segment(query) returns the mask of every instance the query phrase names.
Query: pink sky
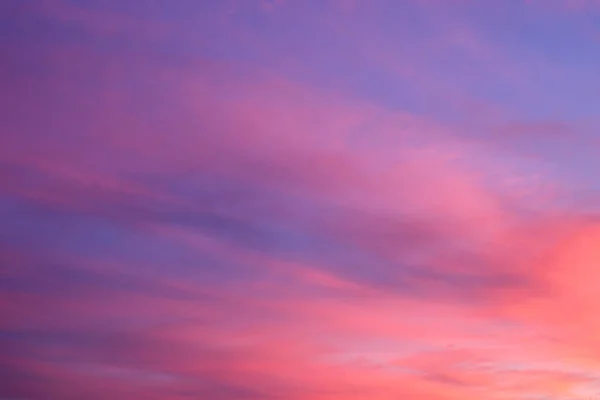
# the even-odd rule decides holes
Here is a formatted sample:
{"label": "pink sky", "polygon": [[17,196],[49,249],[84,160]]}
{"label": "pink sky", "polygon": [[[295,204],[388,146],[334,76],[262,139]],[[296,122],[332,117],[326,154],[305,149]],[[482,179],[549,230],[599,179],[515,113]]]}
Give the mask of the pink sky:
{"label": "pink sky", "polygon": [[0,124],[0,397],[27,400],[186,400],[401,400],[571,400],[600,396],[600,221],[599,214],[600,126],[600,1],[450,0],[5,0],[0,7]]}

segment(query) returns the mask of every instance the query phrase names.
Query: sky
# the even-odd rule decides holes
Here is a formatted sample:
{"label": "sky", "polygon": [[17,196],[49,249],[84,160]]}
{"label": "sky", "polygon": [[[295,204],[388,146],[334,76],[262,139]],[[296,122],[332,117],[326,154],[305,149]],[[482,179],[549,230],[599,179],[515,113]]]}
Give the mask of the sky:
{"label": "sky", "polygon": [[0,398],[24,400],[259,400],[573,400],[600,396],[600,202],[600,135],[600,0],[3,0],[0,5],[0,369]]}

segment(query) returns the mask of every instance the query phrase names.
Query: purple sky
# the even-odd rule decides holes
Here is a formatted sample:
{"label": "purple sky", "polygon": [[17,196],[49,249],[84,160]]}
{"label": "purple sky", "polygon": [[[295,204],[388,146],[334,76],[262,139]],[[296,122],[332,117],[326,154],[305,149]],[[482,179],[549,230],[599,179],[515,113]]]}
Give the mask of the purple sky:
{"label": "purple sky", "polygon": [[600,153],[600,2],[592,0],[269,0],[3,0],[0,11],[0,222],[0,398],[31,400],[188,400],[380,400],[581,399],[600,394],[600,297],[600,227],[598,216]]}

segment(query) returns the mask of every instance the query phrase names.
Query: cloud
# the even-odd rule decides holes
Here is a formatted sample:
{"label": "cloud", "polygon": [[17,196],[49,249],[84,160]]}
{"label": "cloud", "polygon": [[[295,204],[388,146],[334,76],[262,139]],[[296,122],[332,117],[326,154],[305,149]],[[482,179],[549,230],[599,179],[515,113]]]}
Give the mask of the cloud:
{"label": "cloud", "polygon": [[[0,135],[0,344],[1,396],[40,398],[257,399],[326,400],[415,398],[437,400],[569,395],[594,389],[596,338],[594,282],[599,235],[595,219],[560,205],[537,186],[546,164],[524,159],[482,136],[473,139],[435,107],[459,99],[457,110],[495,114],[511,132],[563,131],[566,125],[542,122],[512,125],[506,121],[539,120],[513,118],[478,100],[465,66],[454,83],[436,73],[434,51],[458,48],[481,65],[516,74],[509,56],[449,13],[429,35],[420,35],[410,23],[390,32],[370,30],[370,21],[389,21],[368,5],[337,4],[347,12],[338,26],[314,3],[293,7],[285,2],[258,14],[260,3],[227,18],[241,31],[227,31],[219,22],[199,27],[198,41],[187,35],[197,23],[224,11],[208,2],[206,14],[190,3],[143,11],[132,3],[107,3],[98,9],[58,2],[26,9],[23,21],[44,21],[41,28],[15,26],[9,61],[1,70],[0,119],[7,135]],[[283,30],[286,15],[302,10],[329,41],[356,19],[364,24],[339,44],[366,34],[357,47],[371,56],[354,67],[370,76],[375,67],[398,72],[401,57],[388,45],[396,40],[412,53],[405,65],[416,87],[441,101],[422,114],[350,87],[319,84],[315,76],[294,73],[322,68],[326,61],[287,59],[273,33],[285,31],[291,39],[299,25]],[[266,47],[240,52],[237,33],[251,30]],[[328,53],[299,35],[307,54]],[[430,5],[414,5],[420,13],[433,11]],[[335,53],[347,63],[348,49]],[[374,40],[372,52],[361,46]],[[171,40],[180,46],[166,51]]]}

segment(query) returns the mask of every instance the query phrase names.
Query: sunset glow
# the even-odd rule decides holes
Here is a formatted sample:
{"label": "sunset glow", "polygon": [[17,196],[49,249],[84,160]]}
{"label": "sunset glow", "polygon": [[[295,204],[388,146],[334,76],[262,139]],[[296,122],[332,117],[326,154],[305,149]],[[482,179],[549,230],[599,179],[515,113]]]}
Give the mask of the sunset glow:
{"label": "sunset glow", "polygon": [[0,128],[0,399],[39,400],[580,400],[600,396],[600,10],[599,0],[2,0],[0,6]]}

